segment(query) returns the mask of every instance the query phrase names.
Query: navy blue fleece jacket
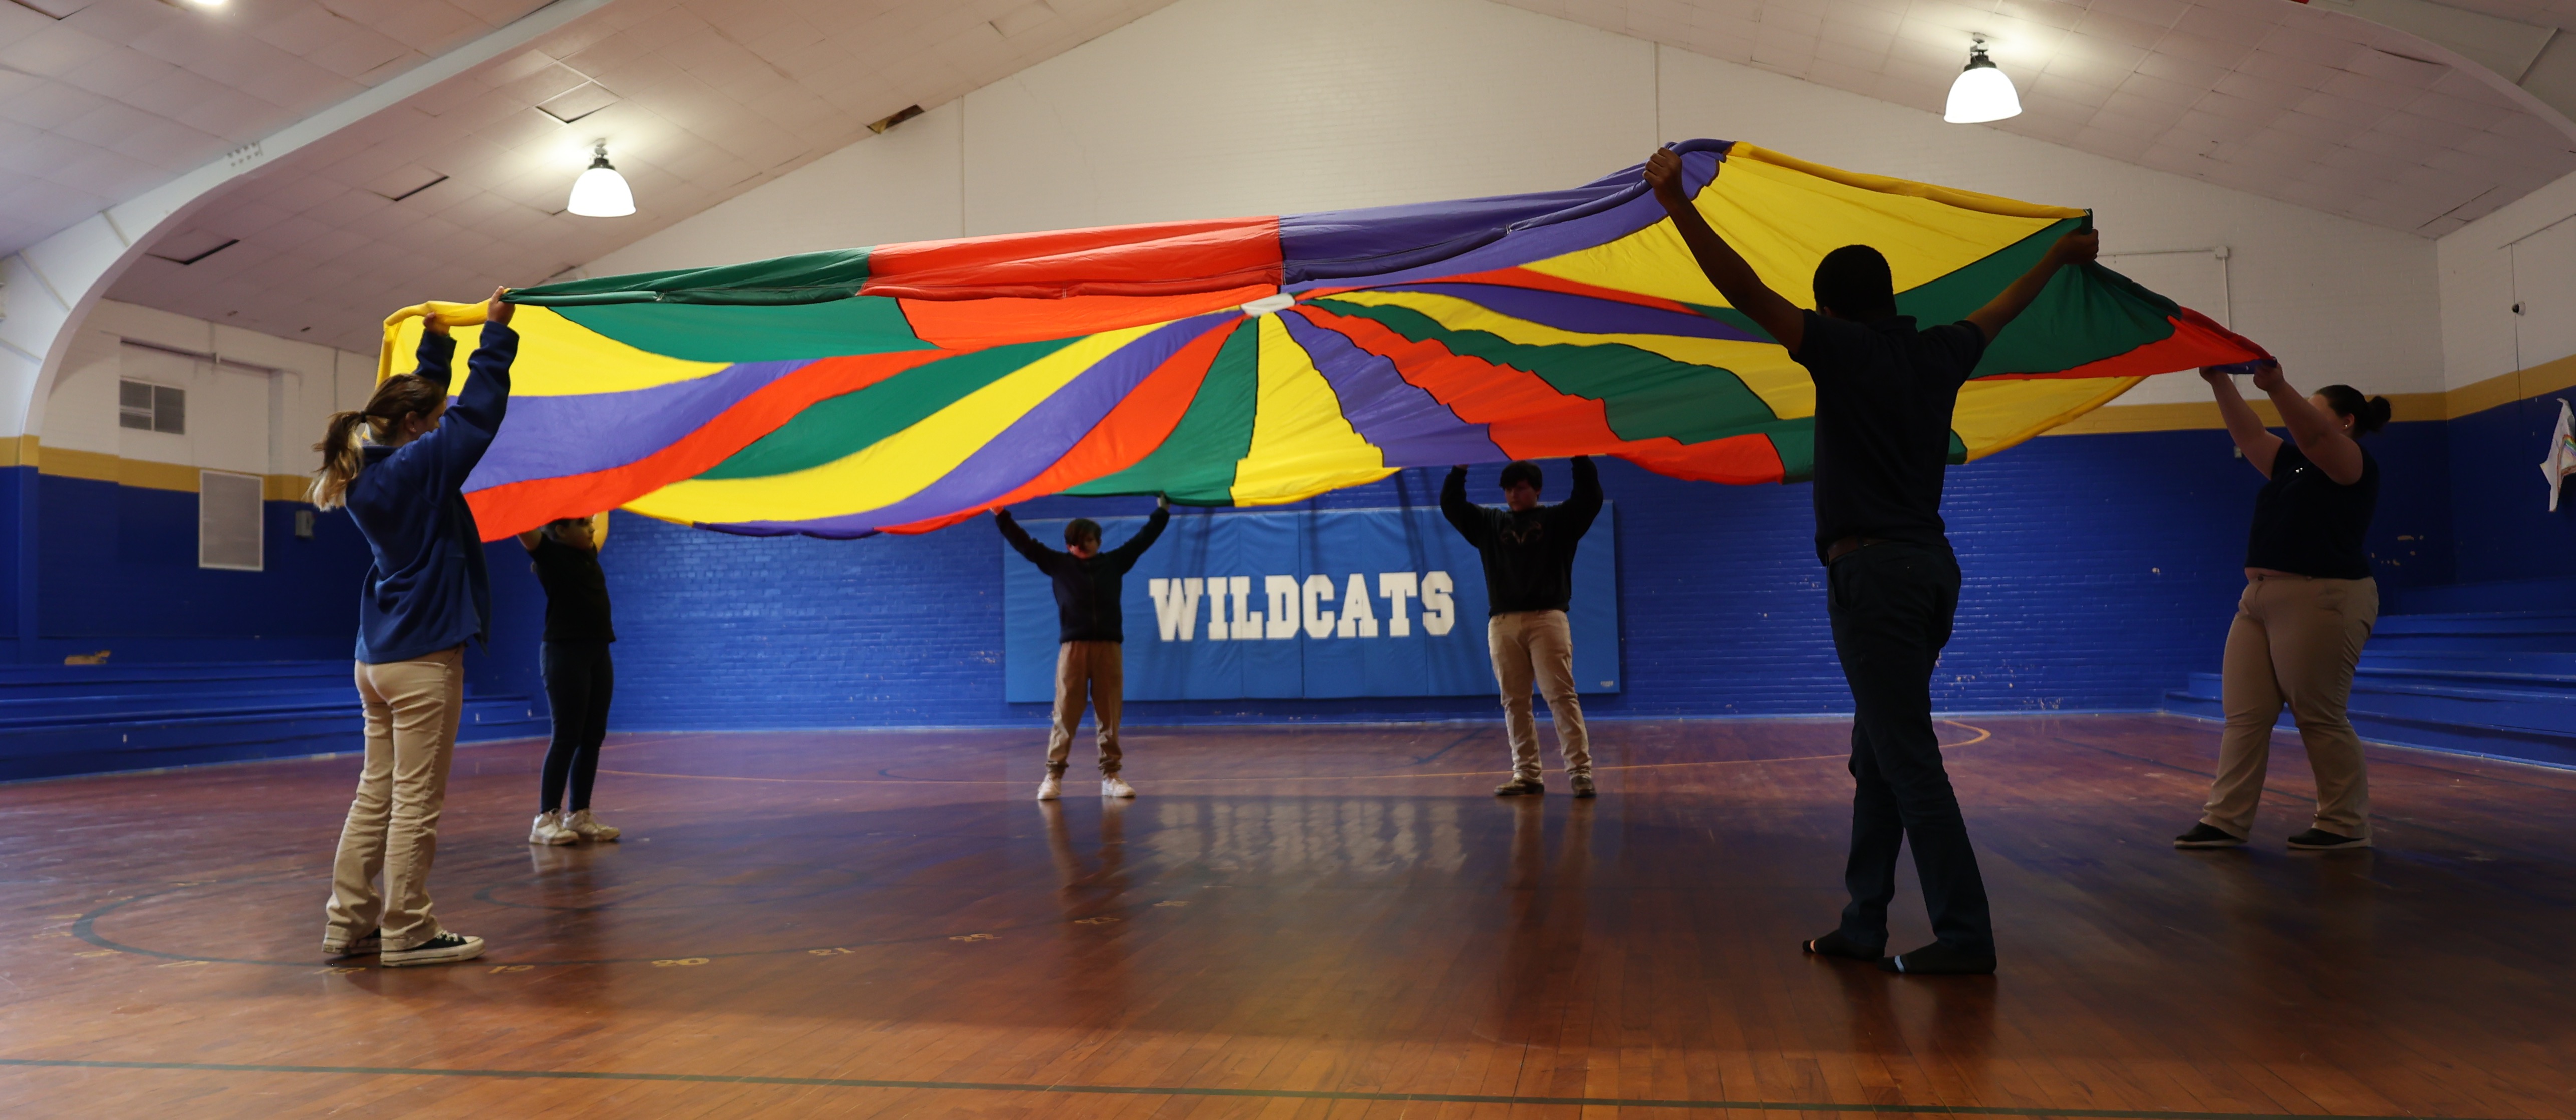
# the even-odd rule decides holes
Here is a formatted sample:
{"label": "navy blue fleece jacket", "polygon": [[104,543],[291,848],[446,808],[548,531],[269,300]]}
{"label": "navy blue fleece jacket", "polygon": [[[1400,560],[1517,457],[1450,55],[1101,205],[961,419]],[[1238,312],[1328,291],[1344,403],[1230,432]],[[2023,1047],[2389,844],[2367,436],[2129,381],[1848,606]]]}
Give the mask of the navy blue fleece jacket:
{"label": "navy blue fleece jacket", "polygon": [[[505,324],[485,324],[464,393],[454,400],[435,429],[400,447],[365,445],[363,468],[346,490],[346,507],[368,544],[372,560],[362,591],[356,660],[372,665],[411,660],[489,636],[490,594],[482,541],[461,487],[497,434],[505,414],[519,336]],[[415,373],[445,385],[450,381],[455,343],[449,336],[424,332]]]}

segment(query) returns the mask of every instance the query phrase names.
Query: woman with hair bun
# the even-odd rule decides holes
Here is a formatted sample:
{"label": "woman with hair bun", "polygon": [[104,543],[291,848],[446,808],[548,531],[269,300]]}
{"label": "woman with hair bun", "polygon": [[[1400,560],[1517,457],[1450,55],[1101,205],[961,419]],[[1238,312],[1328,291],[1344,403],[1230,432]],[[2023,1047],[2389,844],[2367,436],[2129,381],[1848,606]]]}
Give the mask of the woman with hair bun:
{"label": "woman with hair bun", "polygon": [[315,449],[324,457],[309,496],[322,511],[344,507],[368,545],[372,562],[362,588],[354,675],[364,714],[365,757],[335,857],[322,951],[330,957],[373,955],[387,968],[468,960],[484,952],[484,939],[445,930],[432,913],[427,886],[462,708],[464,643],[489,635],[490,598],[482,542],[461,486],[490,446],[505,416],[518,337],[509,325],[515,308],[497,287],[488,303],[468,382],[452,408],[447,401],[455,344],[448,324],[433,313],[425,322],[416,371],[384,379],[361,411],[335,413]]}
{"label": "woman with hair bun", "polygon": [[2337,384],[2304,398],[2292,389],[2277,362],[2265,361],[2252,379],[2276,406],[2290,435],[2287,441],[2268,430],[2223,368],[2203,368],[2228,429],[2243,457],[2269,480],[2258,494],[2245,567],[2248,583],[2226,641],[2223,674],[2225,723],[2218,771],[2201,822],[2173,842],[2180,848],[2234,847],[2247,843],[2263,790],[2272,730],[2284,702],[2290,707],[2314,772],[2319,804],[2311,827],[2287,839],[2291,849],[2327,850],[2370,846],[2367,785],[2360,739],[2347,718],[2347,703],[2358,657],[2376,621],[2378,598],[2364,542],[2380,485],[2379,467],[2356,440],[2382,428],[2392,416],[2389,402]]}

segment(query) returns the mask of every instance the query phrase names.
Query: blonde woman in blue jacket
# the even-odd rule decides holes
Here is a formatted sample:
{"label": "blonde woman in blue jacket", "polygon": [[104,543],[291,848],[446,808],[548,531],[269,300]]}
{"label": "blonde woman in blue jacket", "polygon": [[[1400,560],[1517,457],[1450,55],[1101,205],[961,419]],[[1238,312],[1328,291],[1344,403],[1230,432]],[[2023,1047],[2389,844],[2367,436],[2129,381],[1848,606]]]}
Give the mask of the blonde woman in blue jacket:
{"label": "blonde woman in blue jacket", "polygon": [[372,562],[362,589],[354,674],[365,717],[365,759],[336,853],[323,950],[331,958],[375,954],[386,967],[457,962],[481,955],[484,940],[444,930],[434,916],[426,887],[462,708],[464,644],[489,637],[490,597],[482,542],[461,487],[493,440],[505,414],[518,338],[509,325],[514,307],[494,290],[464,392],[450,407],[447,396],[455,347],[448,325],[434,314],[427,319],[415,371],[383,381],[362,411],[334,414],[318,450],[325,458],[310,495],[319,509],[345,508],[369,545]]}

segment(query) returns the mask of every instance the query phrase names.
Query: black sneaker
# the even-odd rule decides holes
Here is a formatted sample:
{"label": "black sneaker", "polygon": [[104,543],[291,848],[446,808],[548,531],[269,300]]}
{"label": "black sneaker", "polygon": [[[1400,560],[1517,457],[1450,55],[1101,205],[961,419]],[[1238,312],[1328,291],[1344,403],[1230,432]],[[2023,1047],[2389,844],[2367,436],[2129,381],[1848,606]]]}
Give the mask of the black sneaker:
{"label": "black sneaker", "polygon": [[1838,929],[1824,935],[1801,943],[1802,950],[1807,954],[1840,958],[1866,962],[1878,962],[1883,960],[1883,948],[1860,945],[1846,936]]}
{"label": "black sneaker", "polygon": [[478,937],[442,932],[428,941],[403,950],[384,950],[380,957],[380,964],[385,967],[449,963],[467,960],[481,955],[485,948],[484,940]]}
{"label": "black sneaker", "polygon": [[1495,788],[1494,793],[1498,796],[1543,795],[1545,788],[1543,782],[1536,778],[1516,778]]}
{"label": "black sneaker", "polygon": [[1881,970],[1909,975],[1991,975],[1996,971],[1997,961],[1992,951],[1972,952],[1942,943],[1935,943],[1898,956],[1881,959],[1878,964]]}
{"label": "black sneaker", "polygon": [[1597,797],[1597,790],[1593,777],[1588,774],[1578,774],[1570,778],[1572,796],[1579,799]]}
{"label": "black sneaker", "polygon": [[2176,848],[2206,848],[2237,847],[2245,845],[2247,841],[2206,823],[2201,823],[2174,839],[2173,843]]}
{"label": "black sneaker", "polygon": [[2371,843],[2366,837],[2349,837],[2327,832],[2313,827],[2288,838],[2288,847],[2297,850],[2331,850],[2365,848],[2370,847]]}

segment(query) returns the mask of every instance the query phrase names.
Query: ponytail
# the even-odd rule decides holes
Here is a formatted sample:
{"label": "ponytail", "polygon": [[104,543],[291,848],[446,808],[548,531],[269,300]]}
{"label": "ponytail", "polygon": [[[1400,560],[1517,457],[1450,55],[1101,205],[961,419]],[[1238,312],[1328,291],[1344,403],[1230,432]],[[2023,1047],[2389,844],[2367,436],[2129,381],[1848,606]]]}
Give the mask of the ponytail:
{"label": "ponytail", "polygon": [[307,498],[319,509],[327,511],[344,506],[347,488],[363,468],[365,461],[357,439],[362,425],[370,442],[385,442],[410,416],[434,413],[445,395],[444,386],[413,374],[402,374],[381,382],[363,410],[334,413],[328,420],[324,439],[313,446],[324,458],[310,485]]}
{"label": "ponytail", "polygon": [[2353,418],[2355,437],[2370,435],[2382,429],[2392,419],[2393,405],[2383,396],[2365,397],[2361,392],[2347,385],[2328,385],[2319,391],[2337,415]]}

